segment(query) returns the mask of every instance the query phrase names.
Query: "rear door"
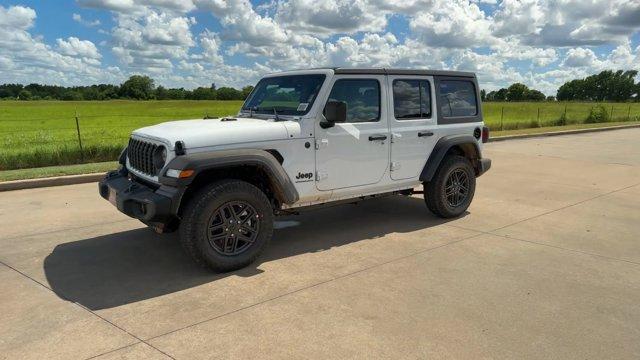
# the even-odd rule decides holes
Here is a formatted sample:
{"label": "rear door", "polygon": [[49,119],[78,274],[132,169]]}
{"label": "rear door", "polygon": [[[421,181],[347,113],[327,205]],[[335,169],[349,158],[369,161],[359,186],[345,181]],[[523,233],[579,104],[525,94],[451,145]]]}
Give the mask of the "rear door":
{"label": "rear door", "polygon": [[387,120],[387,103],[385,99],[386,85],[385,75],[336,75],[333,80],[332,89],[327,100],[344,101],[347,106],[347,120],[343,123],[337,123],[332,127],[323,130],[316,122],[316,149],[317,189],[322,190],[329,190],[374,184],[379,182],[387,170],[389,162],[389,132]]}
{"label": "rear door", "polygon": [[436,133],[437,129],[435,98],[433,95],[435,91],[433,77],[429,76],[397,76],[388,76],[389,100],[389,121],[391,133],[391,179],[396,180],[410,179],[418,177],[424,166],[433,148],[438,137]]}

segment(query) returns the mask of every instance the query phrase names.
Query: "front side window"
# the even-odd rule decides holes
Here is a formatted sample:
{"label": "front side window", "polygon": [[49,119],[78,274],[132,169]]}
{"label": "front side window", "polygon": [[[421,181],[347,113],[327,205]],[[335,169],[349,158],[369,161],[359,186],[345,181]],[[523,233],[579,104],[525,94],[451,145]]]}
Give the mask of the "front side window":
{"label": "front side window", "polygon": [[380,120],[380,86],[378,80],[372,79],[340,79],[335,82],[329,96],[329,101],[341,101],[346,103],[347,107],[347,118],[346,122],[352,123],[365,122],[372,122]]}
{"label": "front side window", "polygon": [[469,81],[455,80],[444,80],[439,82],[439,93],[441,101],[440,110],[443,117],[453,117],[474,116],[478,114],[477,105],[477,101],[475,87],[473,83]]}
{"label": "front side window", "polygon": [[430,118],[431,114],[430,85],[428,81],[424,80],[394,80],[393,85],[394,113],[395,118],[399,120],[411,119]]}
{"label": "front side window", "polygon": [[274,111],[282,115],[304,115],[310,110],[325,79],[325,75],[321,74],[310,74],[306,75],[300,75],[269,77],[260,80],[251,94],[244,104],[242,110],[251,111],[255,113],[270,114],[274,114]]}

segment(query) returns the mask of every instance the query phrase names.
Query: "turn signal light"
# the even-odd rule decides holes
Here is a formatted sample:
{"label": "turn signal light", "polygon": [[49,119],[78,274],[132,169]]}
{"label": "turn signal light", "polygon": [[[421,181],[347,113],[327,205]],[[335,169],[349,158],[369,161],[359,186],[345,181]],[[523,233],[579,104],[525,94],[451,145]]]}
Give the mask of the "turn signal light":
{"label": "turn signal light", "polygon": [[194,173],[196,171],[192,170],[182,170],[179,175],[178,177],[181,178],[187,178],[191,177]]}
{"label": "turn signal light", "polygon": [[192,176],[193,175],[195,171],[190,169],[182,170],[172,169],[168,169],[166,173],[167,178],[168,177],[177,178],[188,178]]}

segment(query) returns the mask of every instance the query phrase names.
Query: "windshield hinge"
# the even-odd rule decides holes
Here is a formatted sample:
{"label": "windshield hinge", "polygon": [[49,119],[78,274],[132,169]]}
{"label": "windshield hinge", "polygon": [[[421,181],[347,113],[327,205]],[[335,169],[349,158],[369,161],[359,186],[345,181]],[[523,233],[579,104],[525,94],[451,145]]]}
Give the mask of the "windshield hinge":
{"label": "windshield hinge", "polygon": [[329,140],[327,139],[319,139],[321,140],[316,140],[315,145],[316,150],[321,150],[319,149],[324,148],[328,147],[329,144]]}

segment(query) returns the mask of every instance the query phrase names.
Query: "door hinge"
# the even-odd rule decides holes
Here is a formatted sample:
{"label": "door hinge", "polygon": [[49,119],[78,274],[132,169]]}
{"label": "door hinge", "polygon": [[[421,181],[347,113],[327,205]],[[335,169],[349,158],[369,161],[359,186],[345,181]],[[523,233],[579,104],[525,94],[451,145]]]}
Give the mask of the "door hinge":
{"label": "door hinge", "polygon": [[401,166],[399,162],[391,162],[390,169],[392,171],[398,170]]}
{"label": "door hinge", "polygon": [[327,139],[319,139],[321,140],[316,140],[315,145],[316,150],[321,150],[319,149],[324,148],[328,147],[329,144],[329,140]]}
{"label": "door hinge", "polygon": [[321,181],[328,178],[328,173],[320,171],[319,171],[317,172],[316,173],[316,181]]}

